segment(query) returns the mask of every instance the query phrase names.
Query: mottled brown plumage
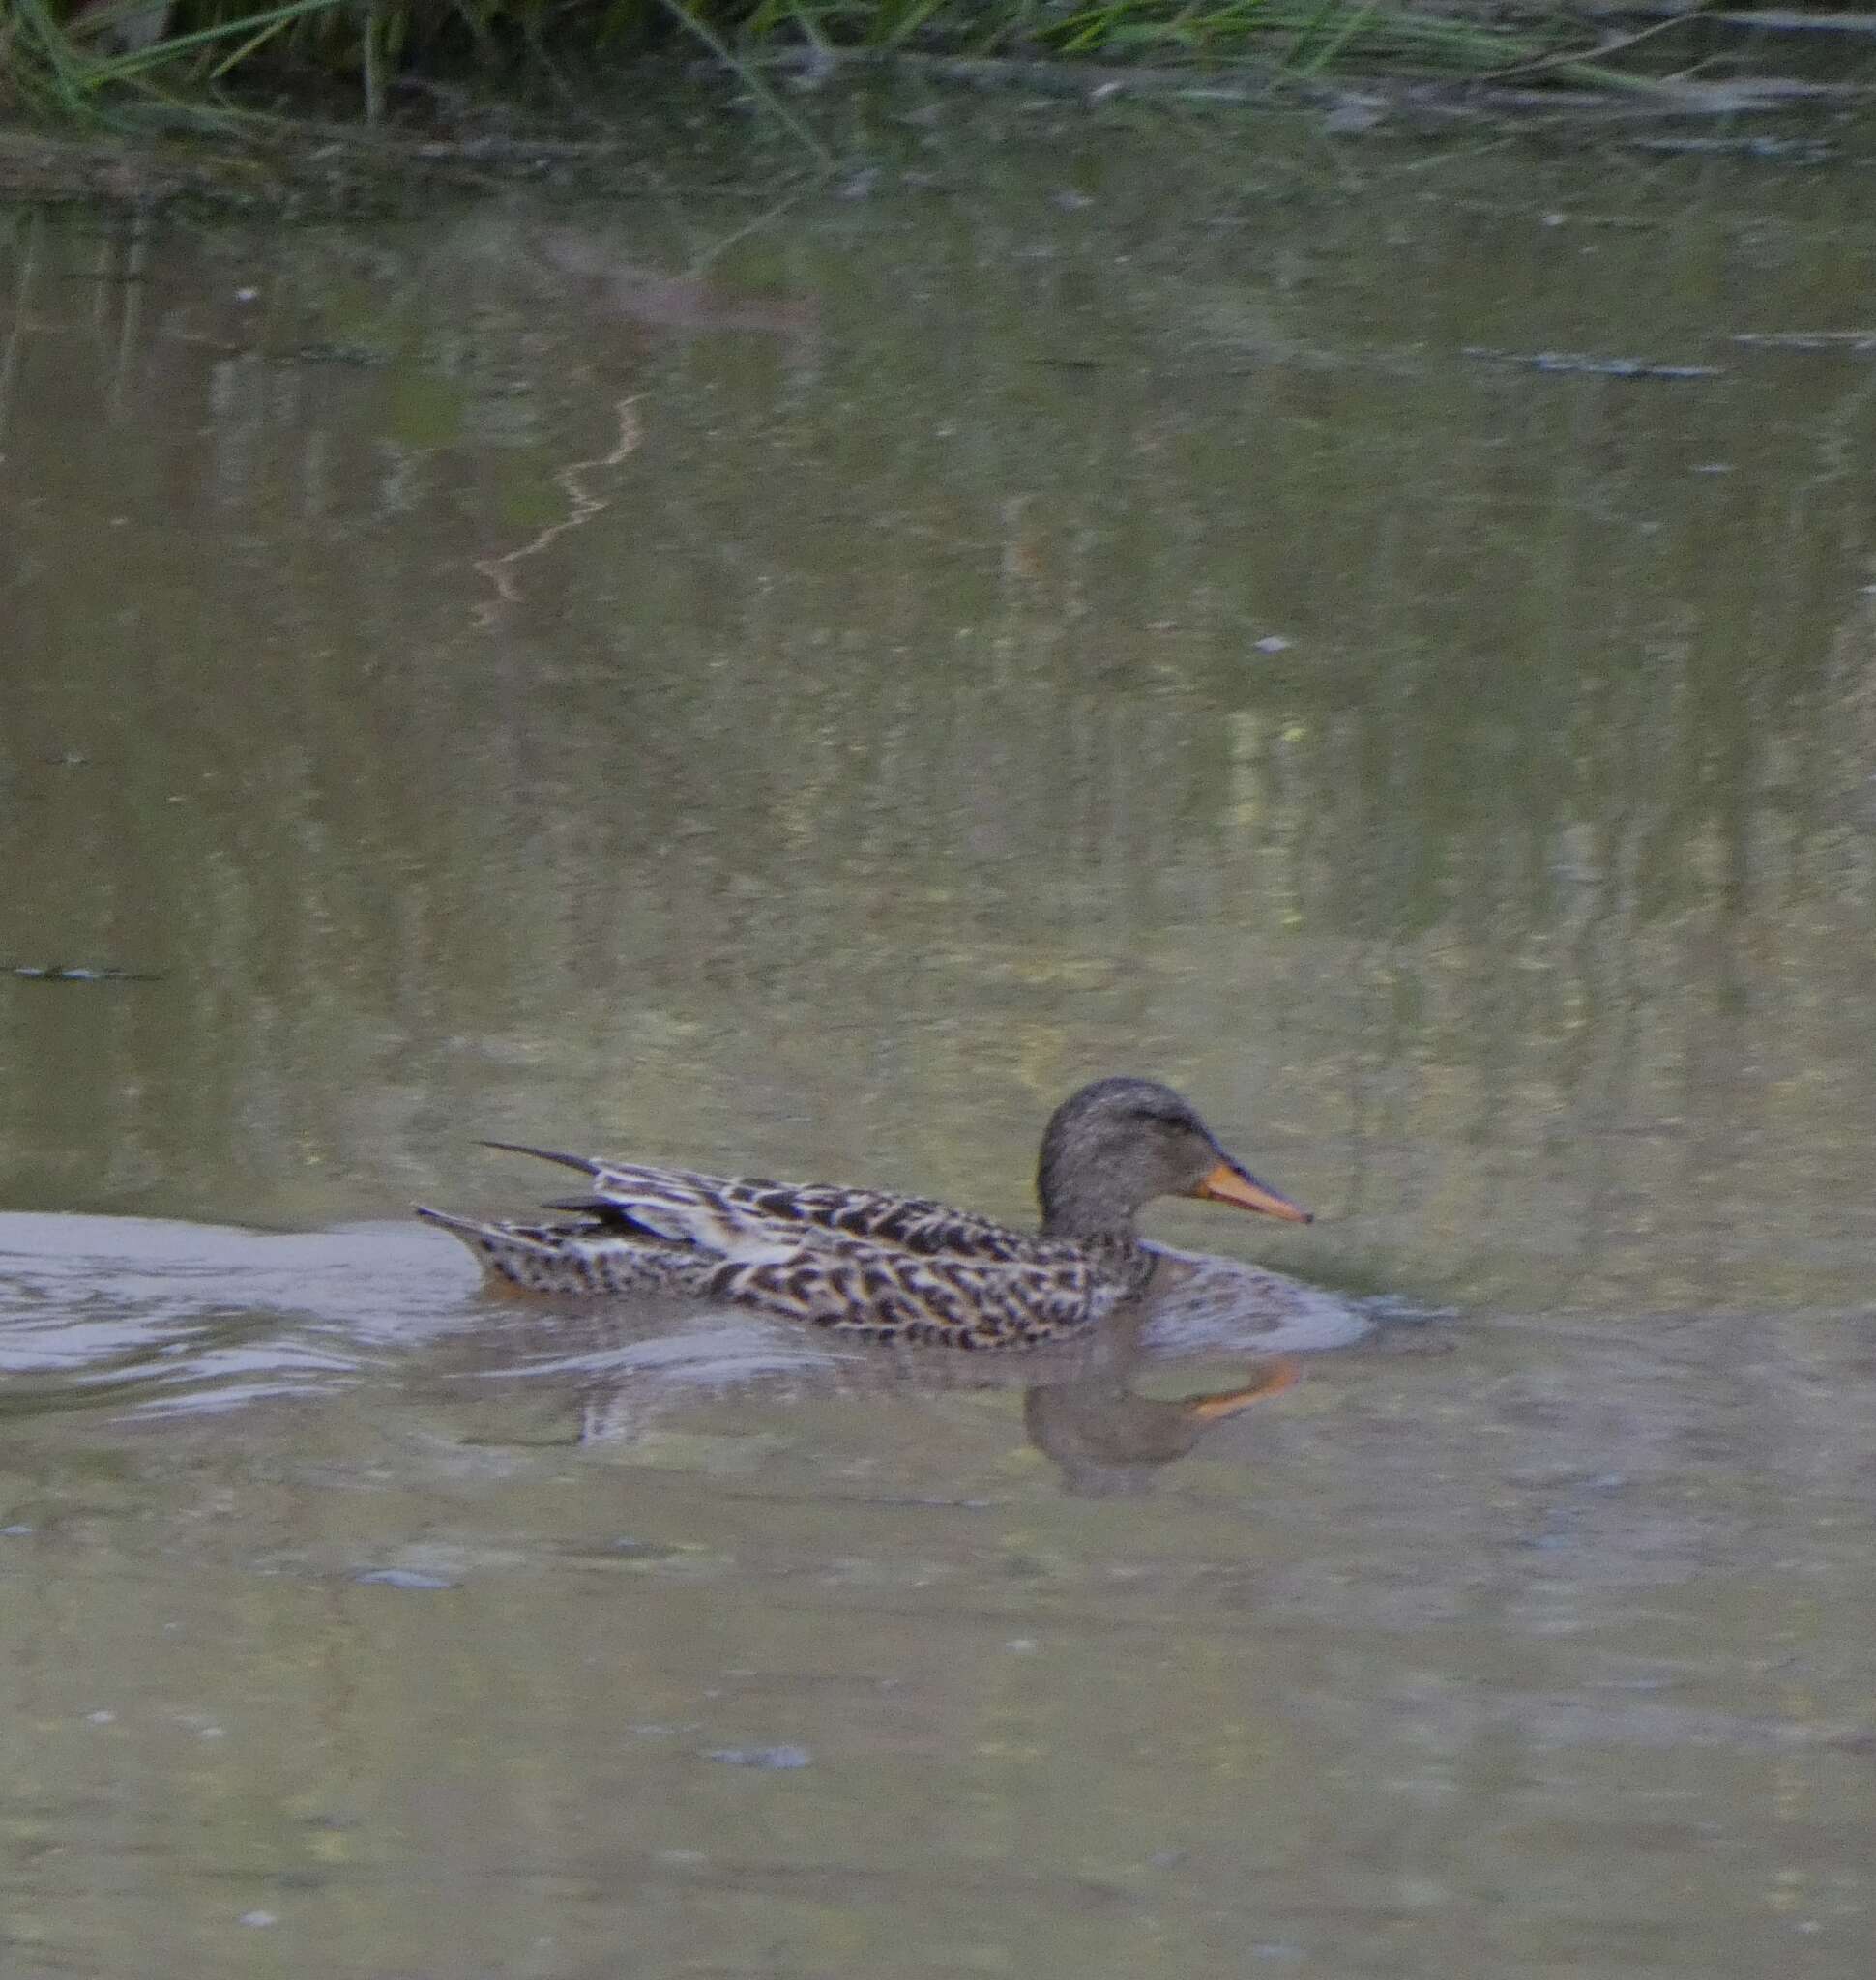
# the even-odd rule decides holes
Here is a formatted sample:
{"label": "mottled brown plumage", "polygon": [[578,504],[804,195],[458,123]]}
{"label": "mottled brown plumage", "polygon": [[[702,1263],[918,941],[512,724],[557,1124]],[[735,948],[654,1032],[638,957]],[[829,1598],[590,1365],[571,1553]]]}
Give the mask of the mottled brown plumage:
{"label": "mottled brown plumage", "polygon": [[1037,1178],[1042,1229],[1033,1237],[934,1202],[865,1189],[726,1179],[496,1143],[582,1172],[592,1179],[592,1193],[548,1206],[567,1214],[555,1222],[483,1222],[422,1208],[417,1212],[458,1235],[498,1278],[524,1292],[590,1296],[655,1292],[731,1301],[857,1335],[979,1349],[1028,1346],[1095,1325],[1145,1291],[1156,1258],[1135,1234],[1139,1210],[1156,1196],[1179,1194],[1206,1198],[1301,1222],[1309,1217],[1229,1157],[1185,1100],[1155,1081],[1112,1077],[1082,1088],[1056,1110],[1043,1138]]}

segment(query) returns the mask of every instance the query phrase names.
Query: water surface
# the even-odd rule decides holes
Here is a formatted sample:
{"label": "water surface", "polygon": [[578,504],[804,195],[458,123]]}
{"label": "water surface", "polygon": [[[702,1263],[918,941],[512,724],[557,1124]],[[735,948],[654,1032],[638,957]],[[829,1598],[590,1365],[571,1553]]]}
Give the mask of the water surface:
{"label": "water surface", "polygon": [[[1856,160],[1803,171],[1511,143],[1417,143],[887,99],[840,112],[841,173],[816,187],[767,134],[598,200],[507,190],[366,224],[0,215],[2,962],[149,972],[137,982],[0,977],[0,1581],[10,1974],[1171,1974],[1862,1975],[1870,1946],[1876,1797],[1871,1123],[1876,1118],[1876,406],[1865,313],[1876,255]],[[1212,1422],[1189,1405],[1246,1381],[1267,1340],[1211,1318],[1109,1365],[990,1372],[861,1362],[737,1317],[560,1315],[481,1303],[458,1247],[396,1219],[408,1200],[519,1208],[535,1183],[480,1135],[915,1189],[1020,1217],[1041,1120],[1079,1078],[1128,1068],[1174,1079],[1258,1171],[1323,1213],[1306,1233],[1167,1206],[1158,1238],[1305,1274],[1326,1311],[1444,1313],[1309,1358],[1297,1389]],[[1539,352],[1715,369],[1684,380],[1525,364]]]}

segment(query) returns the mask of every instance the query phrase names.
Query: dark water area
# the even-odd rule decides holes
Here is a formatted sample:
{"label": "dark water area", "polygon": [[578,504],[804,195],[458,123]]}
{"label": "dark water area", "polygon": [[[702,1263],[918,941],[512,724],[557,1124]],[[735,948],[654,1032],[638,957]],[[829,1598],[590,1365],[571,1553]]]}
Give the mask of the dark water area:
{"label": "dark water area", "polygon": [[[1776,165],[1530,142],[1333,142],[1314,125],[858,99],[826,184],[767,131],[709,159],[655,160],[606,198],[499,187],[371,221],[0,211],[0,1716],[1,1971],[13,1975],[1452,1974],[1545,1979],[1866,1974],[1876,1907],[1876,323],[1867,164]],[[1127,1069],[1173,1080],[1259,1172],[1320,1213],[1307,1231],[1161,1205],[1153,1237],[1211,1260],[1130,1338],[1026,1360],[865,1354],[749,1314],[539,1306],[484,1296],[466,1253],[404,1208],[525,1208],[537,1180],[479,1137],[920,1191],[1022,1220],[1041,1120],[1081,1078]],[[1289,1392],[1216,1409],[1281,1350],[1304,1371]]]}

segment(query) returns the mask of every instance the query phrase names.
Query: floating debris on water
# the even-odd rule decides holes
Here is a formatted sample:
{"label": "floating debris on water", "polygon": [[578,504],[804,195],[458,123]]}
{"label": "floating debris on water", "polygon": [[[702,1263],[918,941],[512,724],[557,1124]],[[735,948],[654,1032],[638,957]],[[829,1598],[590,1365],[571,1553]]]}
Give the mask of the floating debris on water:
{"label": "floating debris on water", "polygon": [[27,980],[73,982],[139,982],[160,980],[160,973],[138,971],[111,966],[50,964],[42,965],[15,963],[0,965],[0,972]]}
{"label": "floating debris on water", "polygon": [[1665,154],[1726,155],[1803,165],[1824,164],[1837,156],[1838,148],[1827,140],[1802,136],[1740,135],[1729,136],[1667,135],[1627,139],[1629,148]]}
{"label": "floating debris on water", "polygon": [[1855,355],[1865,355],[1876,350],[1876,330],[1860,330],[1734,333],[1731,339],[1735,344],[1755,348],[1807,352],[1835,350]]}
{"label": "floating debris on water", "polygon": [[725,1764],[770,1770],[789,1770],[803,1768],[811,1764],[811,1757],[806,1748],[793,1744],[782,1744],[770,1747],[731,1748],[705,1750],[704,1758]]}
{"label": "floating debris on water", "polygon": [[1601,357],[1592,354],[1544,351],[1530,353],[1477,346],[1462,347],[1461,355],[1469,358],[1516,365],[1551,373],[1592,375],[1617,378],[1679,381],[1715,379],[1726,375],[1725,367],[1707,364],[1681,364],[1616,357]]}
{"label": "floating debris on water", "polygon": [[441,1590],[454,1588],[460,1585],[454,1579],[436,1573],[405,1568],[388,1567],[356,1571],[351,1578],[357,1585],[385,1586],[407,1590]]}

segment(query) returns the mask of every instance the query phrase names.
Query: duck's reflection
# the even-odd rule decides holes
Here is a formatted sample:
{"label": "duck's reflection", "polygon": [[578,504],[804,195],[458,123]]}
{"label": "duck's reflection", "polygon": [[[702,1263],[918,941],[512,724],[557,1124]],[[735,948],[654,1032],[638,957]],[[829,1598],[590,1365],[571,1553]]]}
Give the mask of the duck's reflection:
{"label": "duck's reflection", "polygon": [[491,1301],[484,1324],[454,1342],[438,1367],[456,1398],[463,1380],[500,1382],[505,1403],[520,1398],[550,1405],[549,1421],[537,1420],[526,1441],[566,1439],[585,1445],[634,1444],[680,1409],[733,1395],[761,1395],[783,1401],[829,1395],[904,1400],[962,1389],[1019,1389],[1023,1429],[1030,1442],[1052,1461],[1067,1491],[1087,1497],[1143,1493],[1160,1469],[1197,1449],[1216,1426],[1293,1384],[1299,1368],[1290,1356],[1255,1356],[1241,1384],[1168,1399],[1136,1389],[1150,1307],[1129,1308],[1083,1341],[1011,1355],[967,1354],[956,1350],[851,1344],[801,1326],[727,1310],[701,1313],[616,1299],[602,1302]]}
{"label": "duck's reflection", "polygon": [[1157,1470],[1195,1450],[1214,1426],[1294,1384],[1299,1373],[1295,1361],[1282,1358],[1263,1365],[1248,1383],[1238,1387],[1163,1401],[1131,1390],[1120,1375],[1097,1374],[1056,1384],[1033,1384],[1024,1394],[1023,1422],[1029,1441],[1054,1462],[1069,1492],[1088,1497],[1142,1493],[1151,1488]]}

